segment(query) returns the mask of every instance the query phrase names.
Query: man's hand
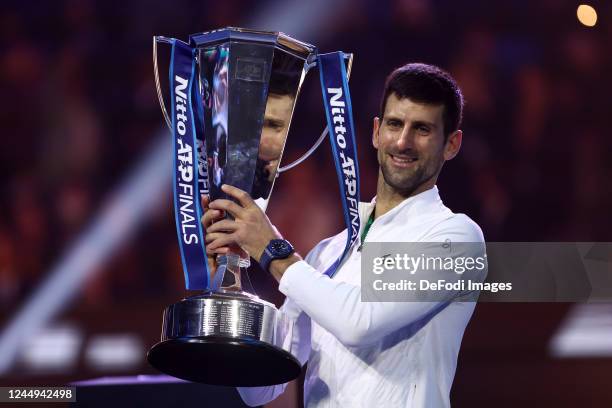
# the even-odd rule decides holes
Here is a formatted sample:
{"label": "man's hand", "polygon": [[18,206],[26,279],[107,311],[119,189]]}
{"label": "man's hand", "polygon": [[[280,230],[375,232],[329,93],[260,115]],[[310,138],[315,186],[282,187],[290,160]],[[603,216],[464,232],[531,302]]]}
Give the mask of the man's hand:
{"label": "man's hand", "polygon": [[[225,199],[217,199],[208,204],[209,209],[202,219],[206,229],[206,235],[205,240],[207,253],[226,253],[234,244],[245,251],[258,262],[265,248],[272,239],[283,238],[264,213],[247,193],[235,187],[228,185],[222,185],[222,191],[236,199],[238,203]],[[226,212],[233,216],[235,220],[223,219],[207,225],[209,219],[219,219]]]}
{"label": "man's hand", "polygon": [[[215,210],[209,210],[209,204],[210,200],[208,196],[202,197],[201,203],[202,209],[204,214],[201,219],[201,222],[205,229],[206,230],[215,222],[222,220],[225,214],[221,211]],[[217,252],[213,252],[206,249],[209,270],[211,274],[211,278],[214,277],[217,267],[216,258],[216,254],[226,253],[230,248],[226,247],[224,248],[219,248]]]}

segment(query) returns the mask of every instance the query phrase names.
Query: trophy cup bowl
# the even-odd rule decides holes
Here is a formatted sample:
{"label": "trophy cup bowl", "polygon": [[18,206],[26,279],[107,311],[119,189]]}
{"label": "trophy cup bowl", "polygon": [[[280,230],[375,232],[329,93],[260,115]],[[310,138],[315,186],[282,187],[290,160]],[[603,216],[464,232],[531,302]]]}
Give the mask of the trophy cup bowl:
{"label": "trophy cup bowl", "polygon": [[[314,47],[277,32],[265,32],[232,28],[190,35],[190,45],[193,49],[197,71],[197,86],[195,94],[201,101],[203,107],[202,124],[205,141],[204,159],[207,164],[207,178],[210,199],[227,198],[220,188],[222,184],[230,184],[248,192],[258,205],[265,210],[277,174],[296,100],[308,69],[312,66],[316,51]],[[240,269],[249,263],[237,255],[231,254],[220,258],[215,278],[221,285],[178,302],[164,309],[161,340],[148,353],[148,362],[162,372],[186,380],[218,385],[255,386],[285,383],[299,376],[302,366],[291,353],[281,347],[276,328],[282,318],[274,305],[242,290]],[[154,48],[156,82],[162,108],[168,122],[157,73],[157,56]]]}
{"label": "trophy cup bowl", "polygon": [[301,369],[300,364],[292,354],[274,345],[274,334],[278,311],[273,304],[243,292],[231,293],[212,292],[190,297],[166,308],[164,312],[162,335],[162,340],[149,351],[148,360],[153,366],[170,375],[191,381],[217,385],[253,386],[284,383],[299,376]]}

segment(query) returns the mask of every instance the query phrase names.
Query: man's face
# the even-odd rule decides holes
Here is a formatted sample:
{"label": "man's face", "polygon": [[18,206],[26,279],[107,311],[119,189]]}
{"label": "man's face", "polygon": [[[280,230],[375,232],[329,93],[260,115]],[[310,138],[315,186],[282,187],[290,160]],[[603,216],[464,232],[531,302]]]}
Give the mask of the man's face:
{"label": "man's face", "polygon": [[378,150],[377,155],[384,182],[396,192],[406,197],[426,190],[434,185],[444,162],[454,157],[458,151],[461,143],[461,131],[455,132],[449,136],[448,143],[444,141],[443,105],[431,105],[414,102],[407,98],[400,99],[393,93],[388,96],[383,119],[374,118],[373,146]]}
{"label": "man's face", "polygon": [[289,95],[278,95],[270,94],[267,102],[259,150],[259,159],[267,162],[266,168],[270,175],[270,182],[274,179],[275,174],[285,142],[290,121],[294,98]]}

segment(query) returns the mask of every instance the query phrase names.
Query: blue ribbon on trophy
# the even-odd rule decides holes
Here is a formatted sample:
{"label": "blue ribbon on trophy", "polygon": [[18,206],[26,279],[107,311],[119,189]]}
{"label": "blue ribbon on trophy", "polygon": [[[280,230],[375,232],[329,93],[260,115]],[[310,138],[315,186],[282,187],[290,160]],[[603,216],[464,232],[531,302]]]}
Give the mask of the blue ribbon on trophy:
{"label": "blue ribbon on trophy", "polygon": [[205,231],[200,221],[202,214],[200,199],[202,194],[206,194],[206,179],[202,178],[203,185],[200,181],[201,175],[207,176],[206,161],[202,159],[201,154],[204,150],[204,139],[197,134],[203,131],[203,127],[195,124],[201,124],[203,112],[198,97],[194,98],[196,80],[194,50],[187,44],[177,39],[168,39],[172,45],[170,69],[171,99],[172,111],[171,115],[174,146],[174,173],[173,184],[174,208],[178,239],[187,290],[204,290],[209,287],[210,277],[204,240]]}
{"label": "blue ribbon on trophy", "polygon": [[357,238],[360,228],[360,222],[358,208],[360,194],[359,187],[359,172],[352,109],[345,62],[345,54],[340,51],[326,54],[318,54],[317,59],[329,133],[342,201],[345,224],[347,228],[347,241],[342,255],[324,272],[332,278],[339,266]]}

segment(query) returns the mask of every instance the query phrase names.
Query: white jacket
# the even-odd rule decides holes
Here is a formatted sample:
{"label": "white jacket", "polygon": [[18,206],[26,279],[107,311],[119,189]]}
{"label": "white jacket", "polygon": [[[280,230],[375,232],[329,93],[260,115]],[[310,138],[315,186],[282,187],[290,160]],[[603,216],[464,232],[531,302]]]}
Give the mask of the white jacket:
{"label": "white jacket", "polygon": [[[358,249],[361,243],[357,241],[332,280],[323,273],[344,250],[347,230],[318,244],[303,261],[291,265],[280,280],[279,289],[288,297],[280,310],[294,323],[292,330],[285,331],[291,351],[303,365],[308,362],[304,388],[305,407],[433,407],[450,407],[449,396],[462,337],[476,303],[446,300],[438,302],[361,302],[361,253]],[[366,242],[444,242],[449,239],[453,242],[481,242],[477,252],[469,256],[484,256],[484,239],[480,228],[468,216],[453,213],[442,203],[436,186],[404,201],[374,221],[366,238]],[[267,387],[239,387],[238,391],[246,403],[252,406],[264,404],[274,399],[284,391],[286,384]],[[359,204],[362,229],[374,206],[374,202]],[[486,270],[479,279],[484,281]]]}

